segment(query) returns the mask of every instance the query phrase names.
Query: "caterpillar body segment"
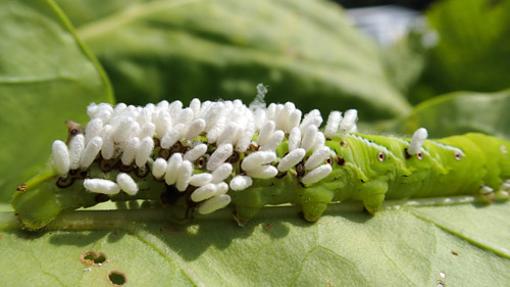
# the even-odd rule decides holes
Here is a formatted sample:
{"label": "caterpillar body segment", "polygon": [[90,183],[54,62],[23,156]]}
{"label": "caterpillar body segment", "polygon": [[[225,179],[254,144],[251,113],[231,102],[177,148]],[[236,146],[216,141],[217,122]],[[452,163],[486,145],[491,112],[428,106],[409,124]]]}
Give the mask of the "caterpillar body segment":
{"label": "caterpillar body segment", "polygon": [[[87,111],[91,120],[83,132],[74,122],[69,128],[69,139],[65,142],[58,140],[53,144],[52,163],[50,168],[19,187],[11,202],[23,225],[29,229],[40,229],[62,213],[106,201],[148,200],[168,207],[170,218],[179,207],[185,209],[186,216],[193,213],[208,214],[229,205],[233,206],[236,220],[241,223],[253,218],[265,205],[294,204],[308,221],[317,221],[331,202],[361,201],[368,212],[373,213],[380,209],[385,199],[401,199],[474,194],[487,199],[507,199],[510,188],[510,143],[502,139],[474,133],[435,140],[427,140],[427,131],[419,128],[410,139],[358,133],[356,125],[357,110],[349,110],[343,115],[335,110],[321,129],[323,120],[319,111],[313,110],[305,115],[291,103],[266,105],[260,102],[247,106],[238,101],[201,102],[195,98],[187,109],[180,101],[149,104],[143,107],[124,105],[92,104]],[[259,92],[266,90],[258,87]]]}

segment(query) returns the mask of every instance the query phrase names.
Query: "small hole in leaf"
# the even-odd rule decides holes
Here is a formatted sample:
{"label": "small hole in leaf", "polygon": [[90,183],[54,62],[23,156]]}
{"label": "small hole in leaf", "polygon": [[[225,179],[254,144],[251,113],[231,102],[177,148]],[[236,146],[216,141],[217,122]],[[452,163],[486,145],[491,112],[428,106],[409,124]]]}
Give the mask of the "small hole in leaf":
{"label": "small hole in leaf", "polygon": [[100,265],[106,261],[106,257],[104,253],[100,252],[89,251],[85,253],[80,257],[80,260],[83,264],[87,266],[96,265]]}
{"label": "small hole in leaf", "polygon": [[97,264],[101,264],[105,262],[106,260],[106,258],[104,254],[103,253],[99,253],[97,257],[94,259],[94,263]]}
{"label": "small hole in leaf", "polygon": [[122,272],[117,271],[113,271],[109,273],[108,277],[111,283],[116,286],[120,286],[125,284],[127,280],[125,276]]}

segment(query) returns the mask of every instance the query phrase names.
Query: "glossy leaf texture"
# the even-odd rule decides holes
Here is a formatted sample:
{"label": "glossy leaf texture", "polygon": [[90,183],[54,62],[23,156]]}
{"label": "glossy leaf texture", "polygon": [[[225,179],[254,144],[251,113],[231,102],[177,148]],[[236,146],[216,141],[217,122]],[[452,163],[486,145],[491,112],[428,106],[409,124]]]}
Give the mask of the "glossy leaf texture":
{"label": "glossy leaf texture", "polygon": [[8,202],[17,185],[32,176],[47,162],[51,148],[51,142],[57,138],[65,139],[67,131],[65,120],[84,121],[86,106],[91,102],[112,102],[113,98],[108,80],[92,55],[88,52],[75,35],[70,23],[52,1],[34,0],[19,1],[9,0],[0,0],[0,105],[2,109],[0,116],[0,175],[0,201]]}
{"label": "glossy leaf texture", "polygon": [[[503,286],[510,281],[510,245],[508,239],[510,203],[488,206],[462,205],[438,207],[407,207],[383,211],[372,217],[363,213],[331,212],[314,224],[306,223],[292,212],[284,211],[275,216],[272,209],[290,209],[285,207],[267,208],[263,215],[243,228],[237,226],[225,216],[198,220],[191,224],[179,225],[161,221],[164,217],[164,211],[145,210],[102,212],[98,211],[69,214],[51,226],[51,230],[37,234],[14,231],[1,231],[0,247],[3,253],[0,259],[2,282],[8,286],[28,284],[32,286],[110,286],[109,274],[114,271],[125,276],[126,286],[312,286],[436,286],[441,283],[445,286]],[[104,256],[105,260],[99,264],[91,264],[79,259],[89,253],[93,254],[92,259]],[[4,219],[6,214],[2,212],[0,218]]]}
{"label": "glossy leaf texture", "polygon": [[395,130],[407,133],[411,133],[419,127],[426,127],[430,135],[435,138],[442,137],[469,132],[480,132],[497,136],[502,137],[510,138],[510,119],[507,114],[510,109],[510,90],[494,93],[457,92],[440,96],[424,102],[416,106],[408,117],[397,122],[395,126]]}
{"label": "glossy leaf texture", "polygon": [[289,0],[279,1],[237,1],[233,0],[211,1],[197,0],[119,1],[78,1],[58,0],[63,9],[78,26],[78,34],[94,51],[106,69],[112,81],[118,100],[138,104],[166,99],[171,100],[180,99],[186,103],[194,97],[205,99],[230,99],[239,98],[248,103],[254,99],[256,92],[254,87],[261,82],[269,86],[267,102],[279,102],[292,101],[305,110],[317,108],[324,112],[334,109],[358,108],[364,120],[387,118],[405,113],[410,109],[408,103],[388,79],[377,47],[352,26],[338,5],[324,1]]}
{"label": "glossy leaf texture", "polygon": [[416,103],[443,93],[464,90],[483,92],[493,92],[509,88],[510,78],[508,71],[510,64],[510,1],[474,0],[448,0],[436,2],[427,13],[428,24],[437,34],[437,45],[427,54],[427,63],[424,73],[412,93],[411,102]]}

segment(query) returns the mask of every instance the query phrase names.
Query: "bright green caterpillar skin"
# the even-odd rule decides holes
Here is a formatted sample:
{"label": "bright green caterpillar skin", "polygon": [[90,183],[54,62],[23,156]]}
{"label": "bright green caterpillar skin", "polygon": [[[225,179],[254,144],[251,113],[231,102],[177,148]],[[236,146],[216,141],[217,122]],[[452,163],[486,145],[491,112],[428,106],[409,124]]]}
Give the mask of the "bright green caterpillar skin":
{"label": "bright green caterpillar skin", "polygon": [[[380,209],[385,199],[400,199],[465,195],[475,195],[485,198],[480,186],[488,186],[494,190],[493,197],[504,200],[508,199],[508,192],[500,189],[504,180],[510,179],[510,142],[486,135],[473,133],[436,140],[425,140],[420,154],[409,156],[406,151],[410,141],[393,137],[353,133],[327,140],[326,144],[334,153],[329,160],[333,170],[327,177],[316,183],[306,186],[300,182],[302,163],[272,179],[255,179],[251,187],[240,191],[229,191],[235,211],[236,221],[243,223],[254,217],[264,206],[291,203],[298,207],[307,221],[314,222],[318,220],[331,202],[352,201],[361,201],[368,212],[373,213]],[[56,187],[55,181],[58,177],[51,169],[31,179],[15,193],[12,204],[25,228],[33,230],[43,228],[61,213],[83,207],[92,206],[104,200],[121,201],[140,199],[163,203],[163,195],[169,191],[163,180],[157,180],[150,175],[136,179],[141,191],[134,197],[123,193],[100,199],[97,194],[86,192],[82,185],[83,178],[76,179],[77,183],[65,188]],[[97,160],[87,172],[87,177],[109,179],[113,180],[120,171],[113,169],[107,172],[100,169]],[[177,193],[181,197],[170,205],[170,211],[177,210],[178,205],[189,211],[190,206],[185,193]],[[287,143],[283,142],[277,149],[278,158],[282,158],[288,151]],[[240,162],[245,155],[241,154],[239,160],[233,164],[235,172],[232,176],[240,172]],[[130,171],[131,175],[136,178],[136,172]],[[169,217],[176,214],[169,211]]]}
{"label": "bright green caterpillar skin", "polygon": [[[300,184],[295,176],[288,174],[282,178],[257,182],[253,187],[245,191],[232,194],[238,219],[242,222],[252,218],[264,205],[271,204],[294,203],[301,207],[305,219],[312,222],[317,221],[331,202],[350,200],[360,200],[368,212],[373,213],[380,209],[385,199],[398,199],[468,195],[481,195],[480,188],[485,185],[495,190],[496,198],[507,199],[507,192],[500,191],[503,181],[510,178],[510,142],[478,133],[470,133],[460,136],[454,136],[437,140],[426,140],[419,155],[410,156],[405,152],[409,142],[396,137],[356,134],[350,134],[329,140],[325,143],[336,153],[336,158],[332,160],[333,170],[329,176],[318,183],[305,187]],[[283,148],[280,155],[286,153]]]}

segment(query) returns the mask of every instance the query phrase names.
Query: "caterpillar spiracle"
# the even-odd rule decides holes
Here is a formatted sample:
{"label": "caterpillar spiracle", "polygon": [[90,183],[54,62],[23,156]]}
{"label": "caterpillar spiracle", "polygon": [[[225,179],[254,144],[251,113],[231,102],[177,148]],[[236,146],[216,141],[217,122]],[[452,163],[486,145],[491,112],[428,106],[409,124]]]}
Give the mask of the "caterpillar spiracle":
{"label": "caterpillar spiracle", "polygon": [[[510,142],[478,133],[472,133],[428,141],[426,129],[420,128],[408,139],[389,136],[361,134],[356,129],[357,110],[332,111],[322,128],[323,119],[319,110],[313,110],[305,115],[292,103],[266,105],[259,100],[247,106],[240,101],[204,101],[193,99],[187,108],[179,101],[134,106],[121,103],[114,106],[102,103],[89,105],[87,110],[90,120],[83,129],[76,123],[68,122],[68,137],[66,141],[56,140],[52,146],[51,163],[46,170],[19,186],[11,202],[24,227],[28,229],[38,229],[47,225],[62,212],[90,206],[107,200],[120,201],[140,199],[162,203],[171,207],[179,204],[185,205],[188,211],[208,214],[228,206],[234,206],[236,219],[243,223],[255,216],[260,209],[267,205],[291,203],[299,207],[307,221],[317,221],[330,203],[351,200],[361,201],[368,212],[375,213],[386,199],[400,199],[465,195],[470,194],[493,199],[507,200],[510,187]],[[264,96],[265,87],[258,85],[259,96]]]}

